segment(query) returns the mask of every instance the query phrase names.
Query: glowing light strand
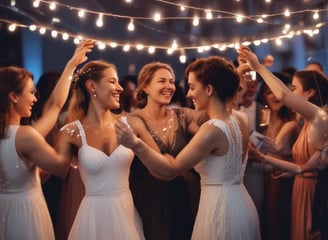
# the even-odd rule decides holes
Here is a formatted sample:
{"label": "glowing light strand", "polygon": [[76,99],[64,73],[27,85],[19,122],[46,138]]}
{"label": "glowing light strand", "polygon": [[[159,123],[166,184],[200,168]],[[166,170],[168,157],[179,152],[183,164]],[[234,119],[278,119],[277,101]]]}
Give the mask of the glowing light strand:
{"label": "glowing light strand", "polygon": [[[65,4],[58,2],[56,2],[57,7],[61,6],[73,11],[79,12],[82,11],[85,13],[89,13],[97,15],[101,14],[104,16],[116,18],[127,19],[132,19],[130,18],[141,20],[154,20],[154,18],[152,17],[132,16],[116,14],[112,13],[95,11],[76,7]],[[206,13],[210,10],[212,14],[215,13],[225,14],[229,16],[216,16],[218,17],[213,16],[211,20],[220,19],[218,20],[227,19],[236,19],[241,14],[222,10],[220,10],[196,7],[188,5],[183,5],[183,7],[187,9],[191,9],[201,11],[202,11],[206,14],[203,16],[199,16],[199,20],[208,20]],[[289,11],[289,14],[292,15],[310,12],[316,14],[314,13],[324,12],[328,11],[328,9],[305,9],[307,10]],[[161,20],[192,20],[195,18],[192,16],[175,16],[167,17],[161,16]],[[258,19],[263,17],[263,14],[259,15],[243,15],[243,18],[247,19],[254,22],[258,23]],[[182,4],[172,2],[163,0],[155,0],[155,1],[167,4],[177,6],[175,7],[181,8]],[[285,11],[279,13],[269,14],[265,14],[266,19],[271,17],[280,16],[285,17]],[[43,0],[36,0],[40,3],[42,3],[50,5],[53,4],[53,1]],[[275,24],[270,21],[266,21],[262,19],[262,23],[271,24]]]}
{"label": "glowing light strand", "polygon": [[[107,45],[111,47],[123,47],[128,45],[129,49],[134,48],[138,50],[146,49],[151,49],[151,51],[158,49],[165,50],[167,51],[172,48],[172,44],[168,45],[169,46],[151,44],[147,45],[143,44],[139,42],[134,44],[133,43],[119,42],[115,40],[107,39],[96,39],[92,37],[88,36],[83,36],[53,29],[53,27],[42,26],[33,24],[28,26],[28,25],[15,22],[11,20],[5,19],[0,18],[0,22],[7,23],[9,26],[14,24],[16,28],[28,28],[32,31],[36,31],[38,29],[42,29],[44,32],[43,36],[47,32],[51,32],[52,37],[55,38],[52,34],[54,32],[56,32],[56,37],[59,35],[65,36],[65,39],[74,39],[74,43],[77,43],[76,39],[80,40],[85,39],[92,39],[99,43],[103,45]],[[252,44],[257,45],[261,43],[265,43],[269,41],[279,41],[284,38],[289,39],[295,35],[306,34],[312,36],[311,32],[316,32],[320,28],[328,24],[325,22],[321,22],[314,25],[305,28],[291,29],[288,34],[285,34],[277,36],[268,37],[264,39],[249,40],[245,40],[237,42],[226,42],[218,43],[216,42],[211,44],[195,46],[184,46],[179,44],[179,46],[176,50],[182,51],[191,50],[198,50],[207,51],[212,48],[213,49],[218,49],[222,51],[228,48],[238,47],[240,44],[245,45],[245,44],[249,45]],[[140,49],[141,44],[143,47]]]}

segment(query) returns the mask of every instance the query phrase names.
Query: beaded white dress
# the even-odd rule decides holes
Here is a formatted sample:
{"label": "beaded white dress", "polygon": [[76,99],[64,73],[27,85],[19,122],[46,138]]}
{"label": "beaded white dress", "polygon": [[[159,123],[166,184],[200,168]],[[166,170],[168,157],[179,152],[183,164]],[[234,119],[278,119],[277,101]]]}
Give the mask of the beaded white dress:
{"label": "beaded white dress", "polygon": [[109,156],[103,152],[87,144],[85,133],[80,121],[76,121],[72,124],[76,124],[79,129],[79,135],[82,141],[82,145],[78,152],[78,167],[80,171],[82,180],[85,186],[85,190],[86,194],[82,200],[69,235],[69,239],[74,240],[89,240],[94,239],[98,240],[119,239],[119,240],[144,239],[142,224],[139,215],[135,209],[128,181],[130,166],[134,156],[133,152],[120,144]]}
{"label": "beaded white dress", "polygon": [[14,125],[7,128],[7,133],[8,137],[0,141],[0,240],[14,239],[35,240],[50,240],[55,239],[52,223],[41,187],[38,169],[35,164],[22,161],[17,154],[15,143],[16,133],[19,127]]}
{"label": "beaded white dress", "polygon": [[245,169],[246,161],[242,162],[242,140],[237,120],[232,116],[229,124],[217,119],[210,120],[203,124],[210,124],[219,128],[224,132],[227,137],[229,144],[229,149],[226,155],[222,156],[218,156],[210,155],[197,164],[195,168],[200,175],[201,179],[201,192],[200,201],[192,236],[192,240],[256,240],[260,239],[259,221],[257,211],[254,204],[243,183],[243,177]]}

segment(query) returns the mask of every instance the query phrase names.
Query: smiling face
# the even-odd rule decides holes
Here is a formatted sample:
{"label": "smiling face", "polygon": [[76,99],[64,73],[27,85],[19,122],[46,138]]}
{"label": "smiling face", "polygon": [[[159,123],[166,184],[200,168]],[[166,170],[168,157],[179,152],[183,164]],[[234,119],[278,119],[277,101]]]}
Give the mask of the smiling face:
{"label": "smiling face", "polygon": [[187,93],[187,97],[191,99],[195,107],[195,110],[205,110],[208,105],[208,96],[206,90],[206,89],[201,82],[198,81],[194,72],[190,72],[188,75],[188,84],[189,88]]}
{"label": "smiling face", "polygon": [[120,106],[120,95],[124,89],[120,86],[118,78],[117,73],[113,68],[108,68],[104,70],[102,74],[103,76],[98,82],[94,82],[93,86],[91,91],[97,96],[92,98],[95,99],[101,103],[105,109],[118,109]]}
{"label": "smiling face", "polygon": [[28,78],[25,86],[20,94],[11,94],[11,100],[14,104],[14,108],[17,113],[22,117],[30,117],[32,113],[32,108],[34,104],[37,100],[34,94],[35,92],[34,84],[32,79]]}
{"label": "smiling face", "polygon": [[152,101],[157,102],[157,103],[162,105],[166,105],[170,104],[173,95],[175,91],[176,90],[174,77],[170,71],[164,68],[159,68],[161,69],[156,70],[149,84],[145,86],[144,91],[147,93],[148,97],[148,101]]}

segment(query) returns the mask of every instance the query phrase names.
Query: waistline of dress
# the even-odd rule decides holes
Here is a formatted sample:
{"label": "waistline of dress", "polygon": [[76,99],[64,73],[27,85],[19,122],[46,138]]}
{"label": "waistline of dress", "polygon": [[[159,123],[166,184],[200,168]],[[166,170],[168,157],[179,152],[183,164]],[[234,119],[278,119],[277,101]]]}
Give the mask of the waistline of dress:
{"label": "waistline of dress", "polygon": [[14,189],[16,190],[10,189],[6,189],[4,188],[0,190],[0,197],[7,197],[16,196],[14,197],[21,196],[29,196],[33,194],[39,194],[43,195],[41,188],[35,187],[36,188],[26,189]]}
{"label": "waistline of dress", "polygon": [[85,196],[88,197],[115,197],[128,194],[131,194],[131,192],[129,188],[123,188],[125,189],[113,190],[115,191],[99,192],[94,192],[86,191]]}
{"label": "waistline of dress", "polygon": [[318,178],[318,174],[315,172],[305,172],[303,173],[297,174],[296,177],[307,178],[311,179],[315,179]]}
{"label": "waistline of dress", "polygon": [[240,185],[241,183],[241,181],[235,181],[237,182],[229,183],[201,183],[201,186],[207,187],[210,186],[208,187],[213,186],[225,186]]}

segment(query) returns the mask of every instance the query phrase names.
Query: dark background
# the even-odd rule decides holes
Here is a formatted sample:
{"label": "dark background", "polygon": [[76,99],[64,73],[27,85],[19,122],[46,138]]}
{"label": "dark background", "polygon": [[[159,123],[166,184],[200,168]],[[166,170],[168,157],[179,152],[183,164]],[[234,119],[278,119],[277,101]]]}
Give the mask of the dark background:
{"label": "dark background", "polygon": [[[41,1],[39,8],[34,8],[31,0],[0,0],[0,66],[16,65],[25,67],[33,73],[37,79],[43,71],[55,70],[60,71],[73,52],[75,47],[72,38],[66,41],[59,36],[55,39],[50,36],[50,29],[66,32],[71,36],[80,35],[108,43],[114,41],[122,45],[127,43],[134,44],[142,42],[146,46],[163,46],[167,49],[171,46],[173,39],[177,40],[179,46],[185,50],[187,55],[187,62],[194,58],[212,55],[221,55],[232,61],[236,60],[236,50],[228,47],[224,52],[214,48],[199,54],[196,47],[217,44],[227,44],[266,38],[272,38],[283,35],[282,31],[284,24],[289,23],[292,30],[313,29],[314,25],[320,22],[325,24],[327,19],[327,1],[311,0],[273,0],[269,3],[255,0],[225,1],[196,0],[172,1],[167,2],[152,0],[132,0],[131,4],[123,0],[60,0],[55,11],[48,10],[50,1]],[[282,46],[276,46],[274,39],[259,46],[249,45],[258,55],[261,60],[269,53],[276,59],[270,70],[279,71],[286,66],[292,66],[299,70],[305,67],[309,61],[319,61],[327,71],[328,54],[326,44],[327,36],[327,28],[324,24],[318,35],[311,37],[305,34],[295,35],[291,39],[284,38]],[[165,49],[157,48],[154,54],[149,54],[146,49],[139,51],[132,47],[129,52],[124,52],[121,45],[114,49],[107,45],[105,50],[96,49],[90,54],[89,59],[105,59],[117,65],[121,77],[126,74],[134,74],[138,72],[142,65],[154,60],[159,60],[171,64],[176,72],[177,80],[183,79],[183,72],[186,64],[179,63],[180,50],[169,55]],[[246,19],[241,23],[237,23],[230,13],[242,13],[247,16],[266,14],[278,14],[266,19],[267,23],[260,24],[255,21]],[[200,17],[204,17],[204,9],[212,9],[214,19],[210,21],[202,18],[198,27],[192,27],[191,18],[196,14]],[[49,29],[44,36],[37,31],[32,32],[27,27],[32,24],[47,27]],[[95,23],[98,13],[115,14],[116,16],[103,16],[104,25],[101,29],[96,27]],[[155,11],[160,11],[162,17],[169,18],[158,23],[150,19]],[[85,19],[77,18],[77,11],[68,7],[88,10]],[[126,28],[131,18],[134,18],[135,32],[129,32]],[[22,24],[22,28],[18,26],[14,32],[9,32],[8,27],[11,23]],[[286,8],[295,13],[288,18],[276,13],[283,13]],[[313,19],[313,12],[304,11],[318,9],[320,17],[317,21]],[[176,4],[181,2],[187,7],[183,13]],[[54,22],[52,18],[57,18],[61,22]]]}

